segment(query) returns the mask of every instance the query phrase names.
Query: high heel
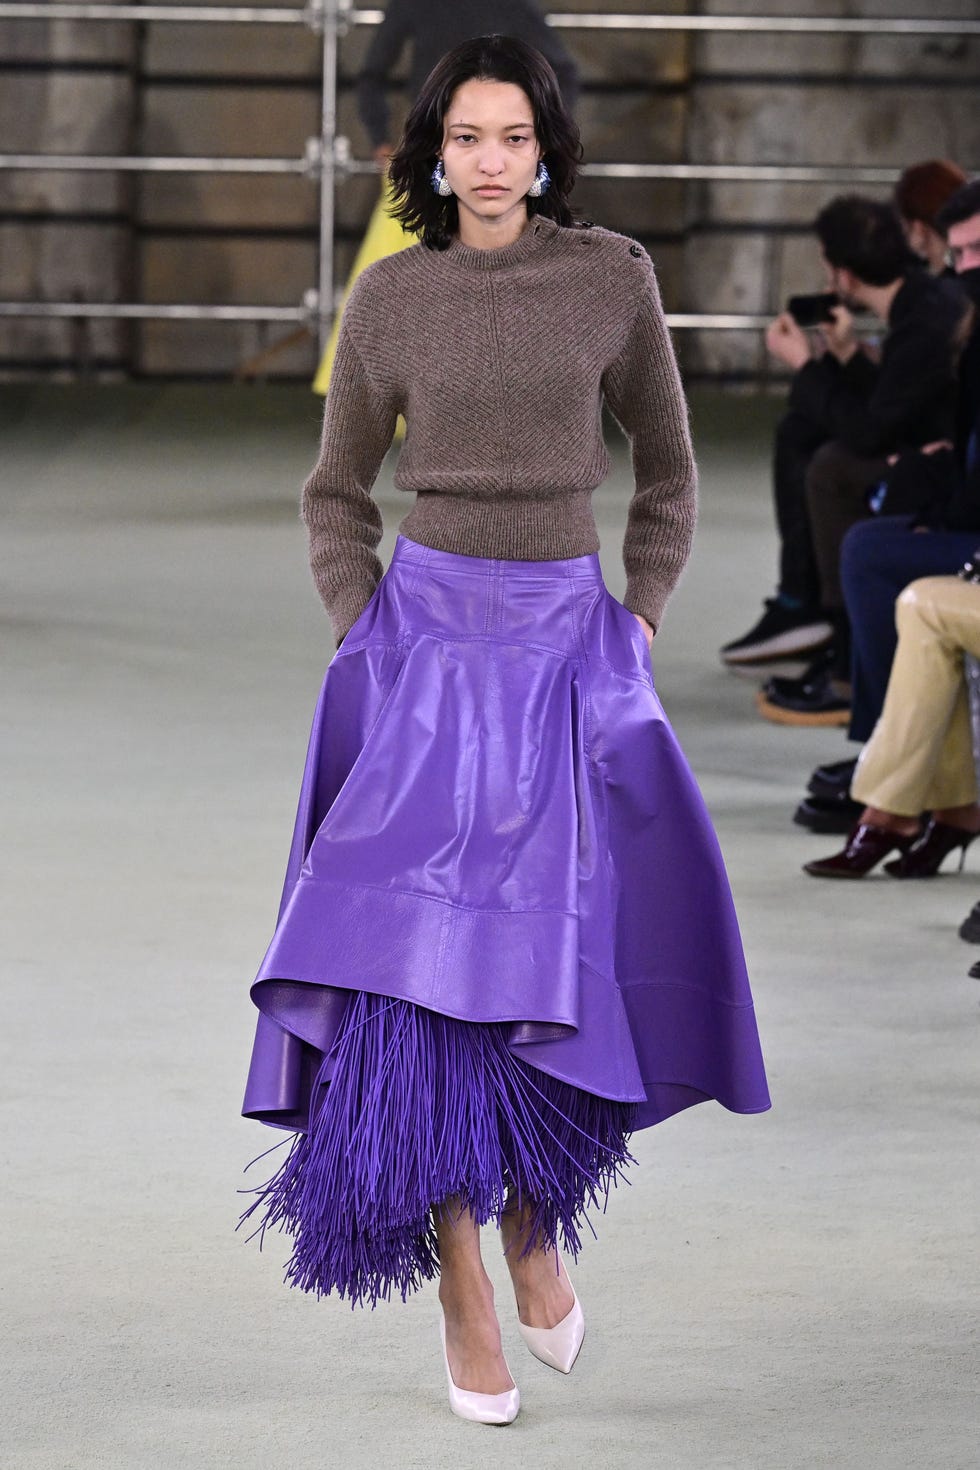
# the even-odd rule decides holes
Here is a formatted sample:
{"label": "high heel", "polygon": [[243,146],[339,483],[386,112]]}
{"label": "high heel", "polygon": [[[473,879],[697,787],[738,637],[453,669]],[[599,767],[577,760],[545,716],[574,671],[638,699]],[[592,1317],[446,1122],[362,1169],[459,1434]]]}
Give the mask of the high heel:
{"label": "high heel", "polygon": [[890,876],[898,878],[924,878],[936,875],[944,859],[953,851],[960,849],[959,872],[963,871],[967,849],[979,834],[932,819],[910,847],[897,859],[885,864],[885,870]]}
{"label": "high heel", "polygon": [[529,1351],[543,1363],[565,1374],[570,1372],[578,1356],[583,1342],[585,1329],[584,1316],[574,1288],[569,1280],[573,1296],[573,1305],[564,1318],[552,1328],[533,1328],[518,1321],[518,1329]]}
{"label": "high heel", "polygon": [[859,823],[852,831],[842,852],[825,859],[810,861],[804,865],[804,871],[813,876],[852,879],[863,877],[896,847],[902,855],[898,861],[902,861],[907,852],[924,834],[904,835],[882,826]]}
{"label": "high heel", "polygon": [[480,1393],[459,1388],[453,1380],[446,1343],[445,1318],[440,1317],[440,1330],[451,1411],[466,1421],[494,1425],[504,1425],[512,1423],[516,1419],[520,1406],[520,1395],[516,1383],[512,1389],[496,1395]]}

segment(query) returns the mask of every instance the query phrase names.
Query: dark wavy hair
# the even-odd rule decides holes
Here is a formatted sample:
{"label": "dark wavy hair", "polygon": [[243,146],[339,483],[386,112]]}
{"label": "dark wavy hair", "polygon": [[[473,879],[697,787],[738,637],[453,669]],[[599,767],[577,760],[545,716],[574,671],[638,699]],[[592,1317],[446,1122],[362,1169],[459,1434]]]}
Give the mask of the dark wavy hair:
{"label": "dark wavy hair", "polygon": [[936,216],[936,228],[946,235],[951,227],[964,222],[980,212],[980,176],[969,181],[947,200]]}
{"label": "dark wavy hair", "polygon": [[821,210],[813,224],[828,262],[835,268],[848,270],[866,285],[885,286],[920,264],[908,248],[897,211],[890,205],[855,195],[837,197]]}
{"label": "dark wavy hair", "polygon": [[548,61],[538,50],[516,37],[493,34],[466,41],[447,53],[429,74],[406,121],[401,140],[390,161],[389,172],[395,204],[392,213],[410,231],[419,235],[423,244],[433,249],[446,249],[458,228],[458,206],[454,196],[443,198],[432,189],[430,178],[443,145],[444,119],[454,92],[469,80],[476,79],[513,83],[522,89],[531,104],[537,141],[552,181],[541,198],[527,197],[528,212],[546,215],[561,225],[570,225],[574,219],[568,201],[583,154],[578,127],[564,105],[556,75]]}

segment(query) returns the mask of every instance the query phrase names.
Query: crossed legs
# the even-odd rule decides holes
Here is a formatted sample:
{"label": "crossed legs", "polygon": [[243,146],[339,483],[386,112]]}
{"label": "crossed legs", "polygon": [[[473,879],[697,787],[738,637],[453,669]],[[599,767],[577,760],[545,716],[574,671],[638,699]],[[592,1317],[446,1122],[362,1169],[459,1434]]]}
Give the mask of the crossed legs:
{"label": "crossed legs", "polygon": [[870,808],[911,818],[928,809],[943,820],[956,821],[976,803],[977,791],[963,665],[963,651],[980,655],[980,589],[953,576],[921,579],[910,584],[897,600],[898,646],[880,719],[860,758],[852,785],[852,795]]}

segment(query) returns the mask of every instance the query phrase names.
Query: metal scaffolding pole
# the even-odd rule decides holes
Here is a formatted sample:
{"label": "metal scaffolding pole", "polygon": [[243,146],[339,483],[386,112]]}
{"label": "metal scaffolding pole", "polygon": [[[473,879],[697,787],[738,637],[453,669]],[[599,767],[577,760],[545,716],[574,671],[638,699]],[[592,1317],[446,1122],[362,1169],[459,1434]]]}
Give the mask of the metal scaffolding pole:
{"label": "metal scaffolding pole", "polygon": [[117,320],[167,320],[294,323],[308,325],[314,320],[317,311],[316,292],[310,292],[308,301],[302,306],[205,305],[154,303],[116,303],[9,301],[0,301],[0,318],[13,318]]}
{"label": "metal scaffolding pole", "polygon": [[[351,0],[310,0],[303,6],[277,6],[85,3],[81,0],[16,3],[0,0],[0,20],[116,22],[285,26],[302,25],[322,35],[322,108],[320,137],[308,140],[303,158],[242,158],[213,156],[110,156],[75,154],[0,154],[0,171],[301,176],[320,182],[318,288],[308,290],[300,307],[273,306],[59,302],[0,302],[0,318],[24,317],[107,320],[138,319],[300,323],[315,330],[322,353],[331,328],[334,310],[335,187],[347,177],[382,172],[376,162],[351,158],[348,139],[336,134],[338,38],[352,26],[380,24],[384,11],[355,7]],[[980,17],[860,17],[781,15],[712,15],[576,12],[554,11],[545,17],[556,30],[645,31],[703,34],[866,35],[920,37],[980,35]],[[613,179],[890,186],[900,174],[898,168],[751,164],[651,164],[606,162],[583,166],[582,176]],[[730,313],[668,313],[668,325],[677,330],[754,330],[767,323],[765,315]]]}
{"label": "metal scaffolding pole", "polygon": [[[55,302],[0,302],[0,319],[7,318],[131,320],[168,320],[295,323],[313,325],[318,318],[323,319],[318,309],[317,292],[310,290],[305,304],[301,307],[200,305],[174,304]],[[772,316],[746,313],[666,313],[668,327],[680,330],[756,330],[769,325]]]}
{"label": "metal scaffolding pole", "polygon": [[215,5],[111,4],[62,3],[56,0],[46,3],[10,3],[5,0],[0,6],[0,20],[13,19],[42,21],[65,20],[100,22],[152,22],[289,25],[303,24],[319,27],[323,0],[315,0],[305,8],[251,7]]}
{"label": "metal scaffolding pole", "polygon": [[[714,33],[813,34],[924,36],[959,36],[980,34],[980,18],[965,19],[953,17],[864,17],[769,15],[762,16],[665,14],[548,12],[545,17],[548,24],[556,29],[637,30],[668,32]],[[385,13],[379,9],[357,9],[341,5],[341,15],[351,24],[378,25]]]}
{"label": "metal scaffolding pole", "polygon": [[[146,173],[295,175],[313,177],[321,170],[318,160],[312,159],[309,151],[303,159],[226,157],[88,155],[72,154],[0,154],[0,171],[59,172],[123,172]],[[313,140],[319,155],[319,140]]]}
{"label": "metal scaffolding pole", "polygon": [[[555,29],[604,30],[637,30],[667,32],[758,34],[819,34],[959,37],[980,34],[980,18],[936,17],[860,17],[777,15],[705,15],[580,12],[547,12],[546,21]],[[326,13],[333,11],[337,26],[380,24],[384,13],[381,9],[356,8],[346,0],[312,0],[304,8],[219,5],[111,4],[65,3],[57,0],[46,3],[10,3],[6,0],[0,6],[0,19],[105,21],[154,21],[182,23],[291,25],[304,24],[317,29],[326,24]]]}
{"label": "metal scaffolding pole", "polygon": [[[889,186],[897,180],[902,171],[897,167],[853,166],[736,164],[726,165],[609,163],[583,164],[579,170],[580,176],[597,178],[731,182],[827,184],[846,186],[866,185]],[[346,158],[344,148],[339,146],[337,172],[340,176],[380,173],[382,169],[372,160]],[[347,141],[338,137],[338,146]]]}
{"label": "metal scaffolding pole", "polygon": [[[347,139],[338,134],[331,149],[329,129],[335,126],[335,96],[325,96],[322,137],[309,140],[303,159],[227,157],[19,154],[0,154],[0,171],[63,172],[114,172],[194,174],[291,175],[322,179],[324,190],[350,175],[382,174],[383,170],[374,160],[350,158]],[[868,185],[886,186],[895,182],[901,172],[897,167],[808,165],[729,164],[721,165],[620,163],[608,162],[583,165],[579,174],[594,178],[731,182],[827,184],[845,186]],[[332,227],[332,207],[322,219]]]}
{"label": "metal scaffolding pole", "polygon": [[331,330],[334,312],[334,243],[336,164],[336,103],[338,22],[337,17],[337,0],[326,0],[322,38],[322,98],[320,156],[320,207],[317,336],[319,353],[322,358]]}

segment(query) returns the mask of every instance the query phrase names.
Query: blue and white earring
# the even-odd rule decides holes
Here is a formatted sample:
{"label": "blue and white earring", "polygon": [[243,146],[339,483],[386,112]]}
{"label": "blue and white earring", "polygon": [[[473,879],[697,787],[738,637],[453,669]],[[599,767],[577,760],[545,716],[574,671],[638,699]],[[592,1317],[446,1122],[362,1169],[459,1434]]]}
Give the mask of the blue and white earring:
{"label": "blue and white earring", "polygon": [[535,179],[527,192],[529,197],[539,197],[545,193],[551,182],[551,176],[544,162],[539,159]]}
{"label": "blue and white earring", "polygon": [[453,193],[451,185],[445,176],[443,160],[439,159],[431,176],[431,184],[433,191],[443,198],[451,197]]}

